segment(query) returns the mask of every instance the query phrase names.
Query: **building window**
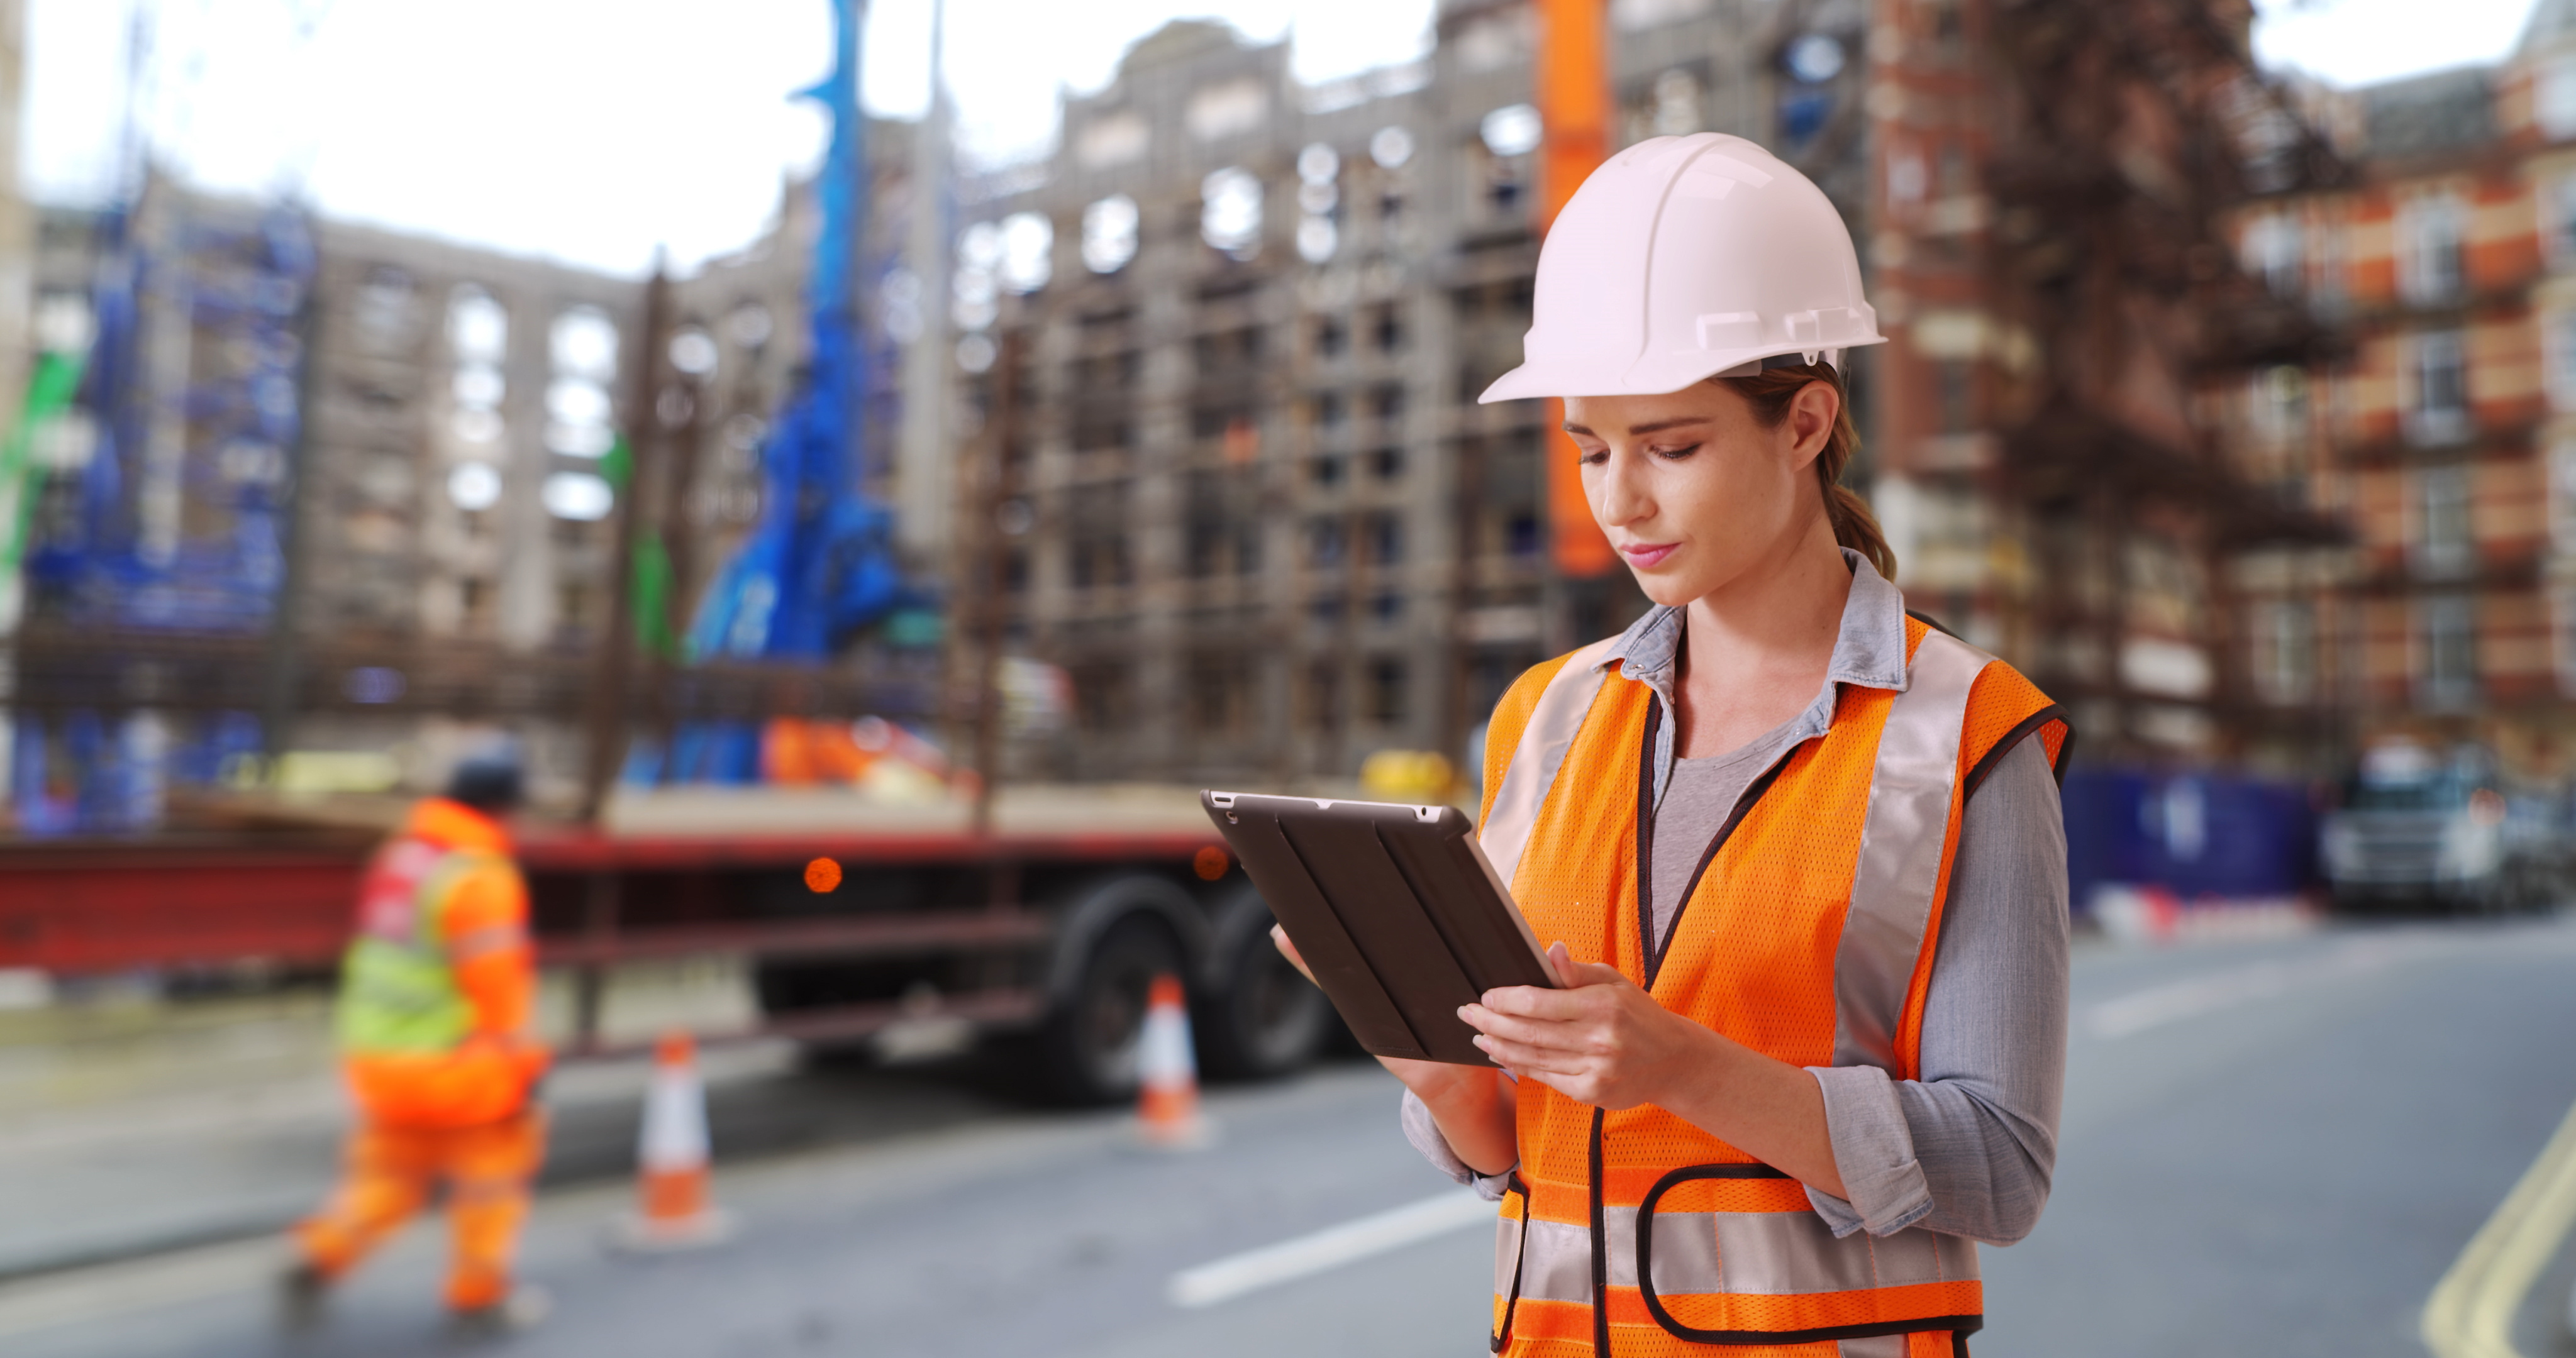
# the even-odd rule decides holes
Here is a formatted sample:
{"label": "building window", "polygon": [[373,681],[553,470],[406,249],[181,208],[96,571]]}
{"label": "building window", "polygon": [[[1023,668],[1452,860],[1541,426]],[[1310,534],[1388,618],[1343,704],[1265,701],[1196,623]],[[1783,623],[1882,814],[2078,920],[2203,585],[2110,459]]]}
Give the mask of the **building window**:
{"label": "building window", "polygon": [[1312,520],[1309,525],[1309,564],[1315,568],[1328,569],[1341,565],[1345,556],[1346,546],[1344,523],[1339,519],[1326,517]]}
{"label": "building window", "polygon": [[2548,216],[2544,244],[2553,261],[2563,264],[2576,258],[2576,172],[2558,177],[2550,186],[2542,199]]}
{"label": "building window", "polygon": [[2295,296],[2302,290],[2304,265],[2302,233],[2299,223],[2286,213],[2271,213],[2254,219],[2247,227],[2242,246],[2245,268],[2263,280],[2272,292],[2283,297]]}
{"label": "building window", "polygon": [[1341,668],[1339,660],[1325,659],[1312,662],[1308,669],[1302,704],[1302,717],[1309,729],[1329,731],[1339,726],[1341,715]]}
{"label": "building window", "polygon": [[1370,517],[1367,526],[1367,547],[1370,565],[1389,566],[1402,562],[1404,550],[1403,521],[1399,515],[1392,513],[1380,513]]}
{"label": "building window", "polygon": [[1077,725],[1084,733],[1097,735],[1123,732],[1129,723],[1131,683],[1129,667],[1116,663],[1094,663],[1073,668],[1071,675]]}
{"label": "building window", "polygon": [[2293,705],[2309,701],[2315,692],[2316,630],[2314,606],[2306,600],[2269,600],[2257,608],[2256,682],[2261,698],[2275,705]]}
{"label": "building window", "polygon": [[2456,300],[2465,289],[2464,247],[2466,231],[2466,211],[2455,195],[2441,194],[2415,198],[2400,213],[2400,284],[2406,300],[2419,304],[2437,304]]}
{"label": "building window", "polygon": [[2255,435],[2265,442],[2277,444],[2299,441],[2307,432],[2309,421],[2309,385],[2306,373],[2296,366],[2280,365],[2258,372],[2250,381],[2249,404],[2250,424]]}
{"label": "building window", "polygon": [[1950,361],[1937,364],[1935,368],[1940,433],[1947,435],[1967,433],[1972,427],[1973,382],[1969,366],[1966,362]]}
{"label": "building window", "polygon": [[2576,311],[2556,311],[2543,314],[2542,333],[2546,382],[2553,405],[2560,410],[2576,410]]}
{"label": "building window", "polygon": [[2576,136],[2576,61],[2563,57],[2550,63],[2539,72],[2535,80],[2535,120],[2544,135],[2554,141]]}
{"label": "building window", "polygon": [[1381,353],[1399,353],[1405,346],[1405,332],[1401,312],[1395,304],[1389,304],[1378,309],[1374,325],[1374,344]]}
{"label": "building window", "polygon": [[2471,524],[2468,467],[2459,465],[2426,468],[2417,473],[2417,526],[2413,555],[2418,574],[2428,578],[2454,578],[2468,573],[2473,563],[2474,543]]}
{"label": "building window", "polygon": [[1392,725],[1404,721],[1406,706],[1407,668],[1403,659],[1379,658],[1369,664],[1369,715],[1372,721],[1380,725]]}
{"label": "building window", "polygon": [[2576,440],[2559,442],[2551,448],[2547,469],[2548,481],[2549,533],[2553,549],[2562,554],[2576,555]]}
{"label": "building window", "polygon": [[1249,729],[1251,678],[1247,656],[1240,651],[1208,652],[1192,658],[1187,699],[1189,726],[1201,735],[1228,738],[1238,738]]}
{"label": "building window", "polygon": [[2554,664],[2559,690],[2563,696],[2576,697],[2576,589],[2562,588],[2550,592],[2548,600]]}
{"label": "building window", "polygon": [[2476,696],[2476,638],[2473,600],[2465,595],[2430,596],[2418,601],[2418,674],[2421,698],[2429,706],[2442,709],[2465,708]]}
{"label": "building window", "polygon": [[2420,444],[2440,444],[2461,441],[2470,432],[2464,338],[2459,331],[2437,331],[2419,334],[2413,342],[2414,399],[2408,415],[2409,436]]}

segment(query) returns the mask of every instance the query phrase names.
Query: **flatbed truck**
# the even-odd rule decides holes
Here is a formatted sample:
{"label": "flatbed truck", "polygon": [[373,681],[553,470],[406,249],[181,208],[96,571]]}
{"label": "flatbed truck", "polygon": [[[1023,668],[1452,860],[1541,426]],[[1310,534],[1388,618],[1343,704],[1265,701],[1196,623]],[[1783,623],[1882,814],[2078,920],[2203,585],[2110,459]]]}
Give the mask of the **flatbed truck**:
{"label": "flatbed truck", "polygon": [[[531,822],[519,834],[541,965],[571,973],[576,1001],[567,1057],[620,1055],[599,1022],[607,974],[623,964],[733,957],[744,963],[759,1010],[754,1024],[698,1035],[703,1042],[782,1037],[822,1046],[861,1044],[904,1026],[936,1026],[1024,1046],[1045,1091],[1068,1102],[1107,1102],[1131,1095],[1148,986],[1163,972],[1184,978],[1203,1063],[1217,1076],[1267,1078],[1303,1064],[1339,1031],[1327,1001],[1278,957],[1267,940],[1270,912],[1184,789],[1009,787],[998,797],[989,828],[978,831],[962,802],[910,808],[871,805],[854,794],[741,790],[623,797],[596,828]],[[347,939],[356,878],[380,830],[306,826],[294,832],[0,846],[0,967],[38,969],[57,976],[333,965]]]}

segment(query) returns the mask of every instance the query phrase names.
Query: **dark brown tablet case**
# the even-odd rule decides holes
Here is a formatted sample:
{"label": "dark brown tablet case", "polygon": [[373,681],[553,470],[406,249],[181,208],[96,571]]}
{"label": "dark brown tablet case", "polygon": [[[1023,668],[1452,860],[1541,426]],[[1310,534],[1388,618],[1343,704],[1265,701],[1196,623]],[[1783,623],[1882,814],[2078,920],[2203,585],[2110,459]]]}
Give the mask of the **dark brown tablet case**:
{"label": "dark brown tablet case", "polygon": [[1478,846],[1467,817],[1456,808],[1203,791],[1202,805],[1362,1046],[1373,1054],[1491,1066],[1456,1011],[1496,986],[1554,986],[1539,946]]}

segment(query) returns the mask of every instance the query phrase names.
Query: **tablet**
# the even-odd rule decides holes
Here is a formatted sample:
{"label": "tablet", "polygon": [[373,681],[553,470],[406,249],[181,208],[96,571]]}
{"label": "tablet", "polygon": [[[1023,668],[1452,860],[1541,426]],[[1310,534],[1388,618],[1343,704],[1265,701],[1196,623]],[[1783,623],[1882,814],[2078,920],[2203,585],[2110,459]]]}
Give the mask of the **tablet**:
{"label": "tablet", "polygon": [[1203,790],[1201,803],[1360,1044],[1372,1054],[1473,1065],[1494,1065],[1470,1040],[1477,1034],[1455,1012],[1491,988],[1514,985],[1556,986],[1539,945],[1480,847],[1467,817],[1456,808],[1264,795]]}

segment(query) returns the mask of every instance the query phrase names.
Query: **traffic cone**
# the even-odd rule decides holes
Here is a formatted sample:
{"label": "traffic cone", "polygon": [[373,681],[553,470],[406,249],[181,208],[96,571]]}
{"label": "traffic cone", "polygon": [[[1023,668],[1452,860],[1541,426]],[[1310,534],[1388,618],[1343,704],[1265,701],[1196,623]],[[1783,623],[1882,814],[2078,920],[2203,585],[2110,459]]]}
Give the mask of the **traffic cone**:
{"label": "traffic cone", "polygon": [[1188,1149],[1206,1145],[1211,1131],[1199,1108],[1191,1032],[1182,986],[1175,976],[1157,975],[1150,988],[1148,1010],[1140,1037],[1139,1060],[1141,1083],[1137,1130],[1145,1144],[1160,1149]]}
{"label": "traffic cone", "polygon": [[713,1205],[709,1192],[709,1139],[703,1088],[694,1066],[694,1042],[685,1032],[667,1033],[658,1044],[639,1139],[639,1191],[637,1212],[621,1221],[619,1233],[623,1245],[639,1251],[664,1251],[712,1245],[730,1236],[733,1225],[728,1215]]}

